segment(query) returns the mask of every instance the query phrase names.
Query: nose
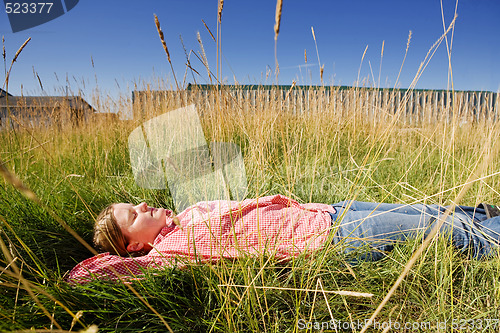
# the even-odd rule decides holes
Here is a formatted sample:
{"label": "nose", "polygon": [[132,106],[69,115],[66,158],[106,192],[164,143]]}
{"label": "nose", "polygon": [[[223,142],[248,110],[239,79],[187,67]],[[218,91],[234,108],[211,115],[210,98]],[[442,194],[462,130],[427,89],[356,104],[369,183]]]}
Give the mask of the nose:
{"label": "nose", "polygon": [[144,202],[141,203],[134,207],[135,208],[142,212],[146,212],[148,208],[147,204]]}

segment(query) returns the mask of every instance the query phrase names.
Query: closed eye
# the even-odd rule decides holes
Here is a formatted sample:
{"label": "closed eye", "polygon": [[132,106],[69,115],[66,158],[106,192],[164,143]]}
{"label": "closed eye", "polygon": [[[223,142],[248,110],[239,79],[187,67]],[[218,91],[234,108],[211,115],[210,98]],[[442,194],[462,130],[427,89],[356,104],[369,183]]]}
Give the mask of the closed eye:
{"label": "closed eye", "polygon": [[135,221],[136,217],[137,219],[138,214],[135,210],[132,210],[132,222]]}

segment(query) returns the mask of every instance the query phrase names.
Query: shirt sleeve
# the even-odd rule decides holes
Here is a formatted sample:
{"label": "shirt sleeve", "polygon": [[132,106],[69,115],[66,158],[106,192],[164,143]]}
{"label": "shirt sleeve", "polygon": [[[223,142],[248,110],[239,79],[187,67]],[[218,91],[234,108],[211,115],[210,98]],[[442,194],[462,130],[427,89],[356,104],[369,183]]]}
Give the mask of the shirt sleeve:
{"label": "shirt sleeve", "polygon": [[137,278],[143,276],[146,269],[153,267],[163,267],[168,266],[171,264],[156,257],[146,256],[138,257],[134,258],[130,257],[121,257],[107,253],[103,253],[90,258],[83,261],[73,268],[66,279],[69,283],[76,284],[84,284],[94,279],[107,280],[128,280]]}

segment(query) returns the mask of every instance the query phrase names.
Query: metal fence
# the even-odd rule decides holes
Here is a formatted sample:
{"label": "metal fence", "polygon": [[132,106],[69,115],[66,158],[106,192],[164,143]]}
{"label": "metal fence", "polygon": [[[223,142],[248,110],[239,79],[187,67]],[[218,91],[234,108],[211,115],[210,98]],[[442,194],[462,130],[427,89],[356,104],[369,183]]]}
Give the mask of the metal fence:
{"label": "metal fence", "polygon": [[358,88],[344,89],[328,88],[304,89],[298,88],[282,89],[278,88],[264,89],[239,89],[235,87],[218,89],[199,89],[194,88],[178,92],[170,91],[133,91],[134,118],[148,118],[152,115],[161,113],[188,104],[195,103],[200,111],[220,106],[235,108],[250,112],[269,108],[289,112],[293,114],[331,112],[343,116],[355,114],[374,121],[392,119],[394,115],[398,115],[405,123],[414,123],[457,120],[464,122],[496,121],[498,119],[499,105],[498,93],[473,91],[460,91],[456,92],[446,91],[417,90],[409,91],[393,89],[378,89]]}

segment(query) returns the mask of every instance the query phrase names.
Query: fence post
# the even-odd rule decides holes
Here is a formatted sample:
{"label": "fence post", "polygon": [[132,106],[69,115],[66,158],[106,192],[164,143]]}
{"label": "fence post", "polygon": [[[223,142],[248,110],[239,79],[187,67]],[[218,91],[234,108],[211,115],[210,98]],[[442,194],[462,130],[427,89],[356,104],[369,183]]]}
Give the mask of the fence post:
{"label": "fence post", "polygon": [[498,97],[499,93],[497,92],[498,93],[494,93],[494,100],[495,98],[494,105],[495,121],[499,120],[498,119],[498,113],[499,99]]}

